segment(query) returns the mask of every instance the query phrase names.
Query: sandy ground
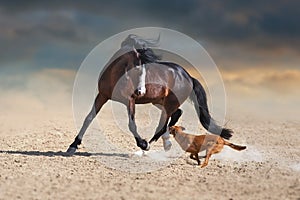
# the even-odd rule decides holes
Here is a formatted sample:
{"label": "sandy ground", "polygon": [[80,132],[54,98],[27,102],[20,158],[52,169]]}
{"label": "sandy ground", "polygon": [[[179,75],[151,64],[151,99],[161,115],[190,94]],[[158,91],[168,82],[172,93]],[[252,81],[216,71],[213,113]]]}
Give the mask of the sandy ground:
{"label": "sandy ground", "polygon": [[[87,148],[93,135],[85,139],[84,144],[75,156],[67,157],[64,152],[72,141],[76,134],[73,118],[70,112],[59,112],[43,113],[34,111],[16,115],[12,112],[2,112],[0,118],[0,199],[296,199],[300,200],[300,141],[299,137],[300,121],[282,121],[260,120],[255,117],[231,117],[228,126],[234,129],[235,133],[231,140],[234,143],[247,145],[247,150],[239,152],[226,148],[218,155],[212,157],[207,167],[203,169],[199,168],[196,163],[188,159],[188,154],[162,155],[154,150],[161,149],[161,141],[154,145],[148,155],[140,157],[134,154],[138,150],[132,137],[127,135],[119,128],[115,126],[108,111],[104,109],[98,118],[101,123],[101,130],[92,127],[88,130],[97,134],[102,131],[98,138],[106,137],[110,142],[119,146],[120,150],[106,149],[108,152],[102,152],[101,147]],[[142,119],[138,125],[143,130],[140,125],[144,123]],[[146,114],[145,123],[149,120]],[[163,157],[170,160],[157,159]],[[137,118],[142,118],[140,113]],[[123,123],[127,123],[126,117]]]}

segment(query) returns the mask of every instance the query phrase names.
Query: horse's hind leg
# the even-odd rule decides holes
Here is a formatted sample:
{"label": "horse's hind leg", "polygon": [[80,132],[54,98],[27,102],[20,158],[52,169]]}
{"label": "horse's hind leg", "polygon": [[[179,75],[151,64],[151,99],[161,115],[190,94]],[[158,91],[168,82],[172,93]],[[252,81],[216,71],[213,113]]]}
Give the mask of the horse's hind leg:
{"label": "horse's hind leg", "polygon": [[135,102],[134,98],[130,98],[129,101],[129,103],[127,107],[128,109],[128,115],[129,121],[128,125],[129,129],[133,134],[135,138],[138,147],[139,147],[143,150],[149,150],[150,147],[147,141],[141,138],[137,131],[137,127],[135,121]]}
{"label": "horse's hind leg", "polygon": [[159,124],[156,130],[155,134],[152,138],[149,143],[151,143],[158,140],[160,136],[164,135],[162,138],[164,142],[164,147],[165,151],[169,151],[172,145],[172,144],[169,139],[169,134],[167,130],[169,118],[171,117],[171,122],[170,120],[169,126],[172,125],[173,127],[178,120],[182,113],[182,111],[178,108],[180,105],[175,95],[170,95],[165,99],[164,104],[161,108],[162,112]]}
{"label": "horse's hind leg", "polygon": [[[162,136],[161,135],[163,142],[164,150],[167,151],[171,149],[172,144],[169,138],[170,138],[170,134],[168,129],[166,129],[165,134],[164,132]],[[182,115],[182,111],[181,109],[177,109],[171,116],[171,119],[168,125],[168,127],[174,126],[177,122],[181,116]]]}
{"label": "horse's hind leg", "polygon": [[183,112],[181,109],[177,109],[171,116],[171,119],[168,125],[168,127],[174,126],[178,121],[181,116]]}
{"label": "horse's hind leg", "polygon": [[77,151],[76,150],[81,143],[83,136],[87,129],[90,124],[100,110],[102,106],[106,103],[108,99],[104,97],[99,93],[96,98],[93,105],[91,110],[89,114],[87,115],[81,128],[73,143],[70,145],[66,153],[73,154]]}
{"label": "horse's hind leg", "polygon": [[[167,125],[169,118],[169,117],[164,109],[162,109],[162,111],[160,119],[159,124],[155,132],[155,134],[152,138],[149,143],[151,143],[158,140],[160,136],[161,136],[165,133],[167,129]],[[167,139],[169,138],[164,138]]]}
{"label": "horse's hind leg", "polygon": [[164,110],[163,108],[162,111],[160,121],[155,134],[152,138],[149,143],[151,143],[158,140],[160,136],[162,136],[165,132],[166,134],[163,138],[164,140],[165,141],[163,142],[168,141],[169,144],[165,144],[164,142],[164,146],[165,150],[169,150],[171,148],[171,144],[172,145],[168,139],[169,137],[169,133],[167,133],[167,127],[170,116],[172,116],[172,113],[177,110],[178,106],[177,107],[173,106],[166,106]]}

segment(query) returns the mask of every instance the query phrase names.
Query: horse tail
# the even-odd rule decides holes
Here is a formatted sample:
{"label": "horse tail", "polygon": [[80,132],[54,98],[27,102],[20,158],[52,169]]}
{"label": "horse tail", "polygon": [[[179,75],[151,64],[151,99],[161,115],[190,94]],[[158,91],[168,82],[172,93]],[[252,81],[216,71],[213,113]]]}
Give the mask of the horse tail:
{"label": "horse tail", "polygon": [[219,135],[223,138],[228,139],[232,136],[233,131],[231,129],[223,128],[218,125],[217,124],[211,116],[208,109],[207,100],[206,94],[204,89],[200,83],[199,81],[194,78],[192,78],[193,84],[193,93],[191,93],[190,98],[193,101],[197,114],[202,125],[205,129],[214,134]]}

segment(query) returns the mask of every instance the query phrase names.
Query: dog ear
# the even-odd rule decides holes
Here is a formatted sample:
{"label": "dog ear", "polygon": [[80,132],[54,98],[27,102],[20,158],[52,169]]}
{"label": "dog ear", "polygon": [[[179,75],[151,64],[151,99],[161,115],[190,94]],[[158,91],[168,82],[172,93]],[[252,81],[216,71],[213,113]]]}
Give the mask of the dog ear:
{"label": "dog ear", "polygon": [[187,129],[186,128],[181,126],[180,127],[183,131]]}

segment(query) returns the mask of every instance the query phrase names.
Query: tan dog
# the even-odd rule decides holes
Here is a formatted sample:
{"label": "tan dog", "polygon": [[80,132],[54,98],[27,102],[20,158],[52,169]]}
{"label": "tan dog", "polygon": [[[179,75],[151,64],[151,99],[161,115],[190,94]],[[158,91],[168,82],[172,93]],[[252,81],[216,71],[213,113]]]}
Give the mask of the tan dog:
{"label": "tan dog", "polygon": [[214,135],[197,135],[187,134],[182,131],[186,129],[185,128],[180,126],[173,126],[169,128],[170,134],[172,134],[173,135],[175,139],[184,151],[189,152],[191,153],[190,158],[195,160],[199,163],[197,164],[200,165],[200,161],[199,158],[198,153],[204,150],[206,150],[206,155],[204,156],[205,160],[203,164],[202,163],[201,168],[205,167],[208,163],[208,161],[212,154],[214,154],[218,153],[222,150],[224,145],[227,145],[236,150],[240,151],[246,149],[246,146],[242,146],[236,145],[226,141],[222,138],[220,136]]}

